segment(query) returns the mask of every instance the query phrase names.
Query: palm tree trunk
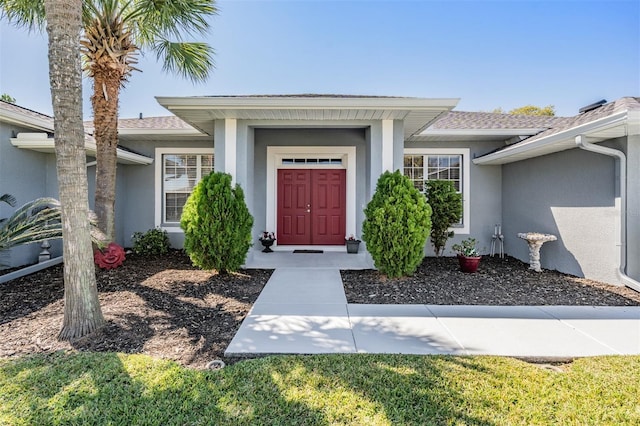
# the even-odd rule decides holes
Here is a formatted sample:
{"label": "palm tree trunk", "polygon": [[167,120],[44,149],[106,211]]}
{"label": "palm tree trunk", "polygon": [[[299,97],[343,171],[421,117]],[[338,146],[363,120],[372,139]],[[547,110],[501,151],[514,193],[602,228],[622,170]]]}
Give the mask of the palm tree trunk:
{"label": "palm tree trunk", "polygon": [[56,159],[59,193],[62,209],[64,270],[64,316],[63,325],[58,337],[63,340],[77,338],[92,332],[104,324],[104,320],[98,300],[90,234],[87,175],[82,116],[82,92],[80,58],[78,49],[81,26],[82,0],[45,0],[45,10],[49,40],[49,67],[52,101],[53,105]]}
{"label": "palm tree trunk", "polygon": [[121,83],[121,75],[115,71],[103,68],[94,75],[94,87],[91,99],[94,116],[94,136],[96,140],[97,154],[95,202],[94,209],[98,218],[98,226],[105,234],[108,242],[115,241],[115,209],[117,154],[118,135],[117,128],[119,91]]}

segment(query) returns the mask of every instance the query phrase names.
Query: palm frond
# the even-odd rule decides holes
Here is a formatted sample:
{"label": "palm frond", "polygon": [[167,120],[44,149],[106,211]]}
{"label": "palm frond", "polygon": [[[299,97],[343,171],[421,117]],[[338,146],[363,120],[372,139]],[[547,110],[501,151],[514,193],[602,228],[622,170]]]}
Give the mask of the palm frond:
{"label": "palm frond", "polygon": [[20,207],[8,218],[0,225],[0,250],[4,250],[14,246],[33,242],[37,242],[49,239],[61,238],[62,234],[60,202],[52,198],[40,198],[29,202]]}
{"label": "palm frond", "polygon": [[[43,197],[29,202],[20,207],[8,218],[0,224],[0,251],[24,244],[44,241],[45,240],[62,238],[61,207],[60,202],[53,198]],[[90,212],[91,235],[93,243],[101,247],[105,245],[105,236],[98,228],[95,213]]]}
{"label": "palm frond", "polygon": [[201,82],[206,80],[215,66],[213,58],[214,51],[207,43],[185,42],[172,42],[168,40],[157,41],[154,50],[156,51],[158,60],[163,63],[163,71],[175,73],[194,82]]}
{"label": "palm frond", "polygon": [[0,0],[0,16],[4,17],[11,23],[19,27],[24,27],[31,31],[40,31],[44,29],[45,15],[44,4],[44,0]]}
{"label": "palm frond", "polygon": [[209,31],[210,25],[208,18],[218,14],[215,0],[166,1],[148,0],[137,0],[126,17],[136,22],[136,41],[146,46],[151,45],[159,38],[174,39],[181,42],[185,36],[204,35]]}
{"label": "palm frond", "polygon": [[0,201],[4,202],[9,205],[13,207],[14,207],[16,202],[16,198],[13,195],[9,194],[2,194],[0,197]]}

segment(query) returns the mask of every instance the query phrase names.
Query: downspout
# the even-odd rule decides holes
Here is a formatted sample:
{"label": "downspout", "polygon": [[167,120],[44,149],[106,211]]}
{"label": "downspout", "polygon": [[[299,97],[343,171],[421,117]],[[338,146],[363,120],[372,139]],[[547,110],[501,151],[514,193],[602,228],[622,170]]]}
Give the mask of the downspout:
{"label": "downspout", "polygon": [[619,175],[620,207],[620,265],[618,271],[618,275],[622,283],[628,287],[640,292],[640,283],[626,274],[626,248],[626,236],[627,232],[626,225],[626,169],[626,156],[622,151],[590,143],[584,135],[579,135],[575,137],[575,142],[578,147],[584,150],[617,158],[619,165]]}

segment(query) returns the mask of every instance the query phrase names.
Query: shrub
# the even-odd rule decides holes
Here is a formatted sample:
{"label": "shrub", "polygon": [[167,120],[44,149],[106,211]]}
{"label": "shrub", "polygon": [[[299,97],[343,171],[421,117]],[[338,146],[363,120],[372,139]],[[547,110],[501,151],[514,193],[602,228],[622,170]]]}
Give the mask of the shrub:
{"label": "shrub", "polygon": [[428,237],[431,224],[430,218],[431,210],[423,194],[416,190],[410,180],[397,171],[383,173],[378,180],[375,193],[365,209],[365,220],[363,224],[363,238],[377,268],[390,277],[396,277],[413,273],[424,257],[424,246]]}
{"label": "shrub", "polygon": [[166,254],[170,247],[170,243],[167,231],[157,228],[153,229],[150,229],[144,233],[140,232],[135,232],[132,237],[133,249],[134,253],[142,255],[157,255]]}
{"label": "shrub", "polygon": [[239,185],[232,186],[232,180],[231,175],[219,172],[210,174],[202,179],[196,186],[185,204],[181,220],[181,226],[185,233],[185,239],[184,246],[194,265],[206,270],[216,270],[222,273],[238,270],[244,262],[248,251],[252,243],[252,232],[253,219],[245,203],[243,191]]}
{"label": "shrub", "polygon": [[427,201],[432,210],[431,221],[432,226],[430,234],[431,240],[436,256],[442,255],[444,251],[447,239],[453,237],[454,232],[449,230],[450,226],[459,222],[462,214],[462,196],[456,190],[453,182],[442,180],[428,180],[426,184]]}

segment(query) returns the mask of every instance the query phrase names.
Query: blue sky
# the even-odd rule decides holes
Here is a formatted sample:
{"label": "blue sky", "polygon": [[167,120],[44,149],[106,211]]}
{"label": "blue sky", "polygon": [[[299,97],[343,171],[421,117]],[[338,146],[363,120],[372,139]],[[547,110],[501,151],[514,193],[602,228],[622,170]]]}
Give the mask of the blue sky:
{"label": "blue sky", "polygon": [[[461,98],[457,111],[490,111],[499,106],[506,110],[528,104],[556,106],[557,115],[574,115],[580,107],[602,99],[611,101],[623,96],[640,96],[640,0],[576,1],[568,0],[546,1],[414,1],[218,0],[220,14],[212,19],[212,30],[207,40],[216,50],[216,69],[208,82],[200,85],[163,73],[152,53],[140,58],[141,73],[135,73],[121,95],[120,117],[169,115],[155,100],[153,96],[183,96],[316,93]],[[13,28],[3,19],[0,23],[0,92],[16,97],[18,105],[51,114],[48,74],[46,36]],[[91,118],[89,100],[90,82],[85,81],[85,118]]]}

